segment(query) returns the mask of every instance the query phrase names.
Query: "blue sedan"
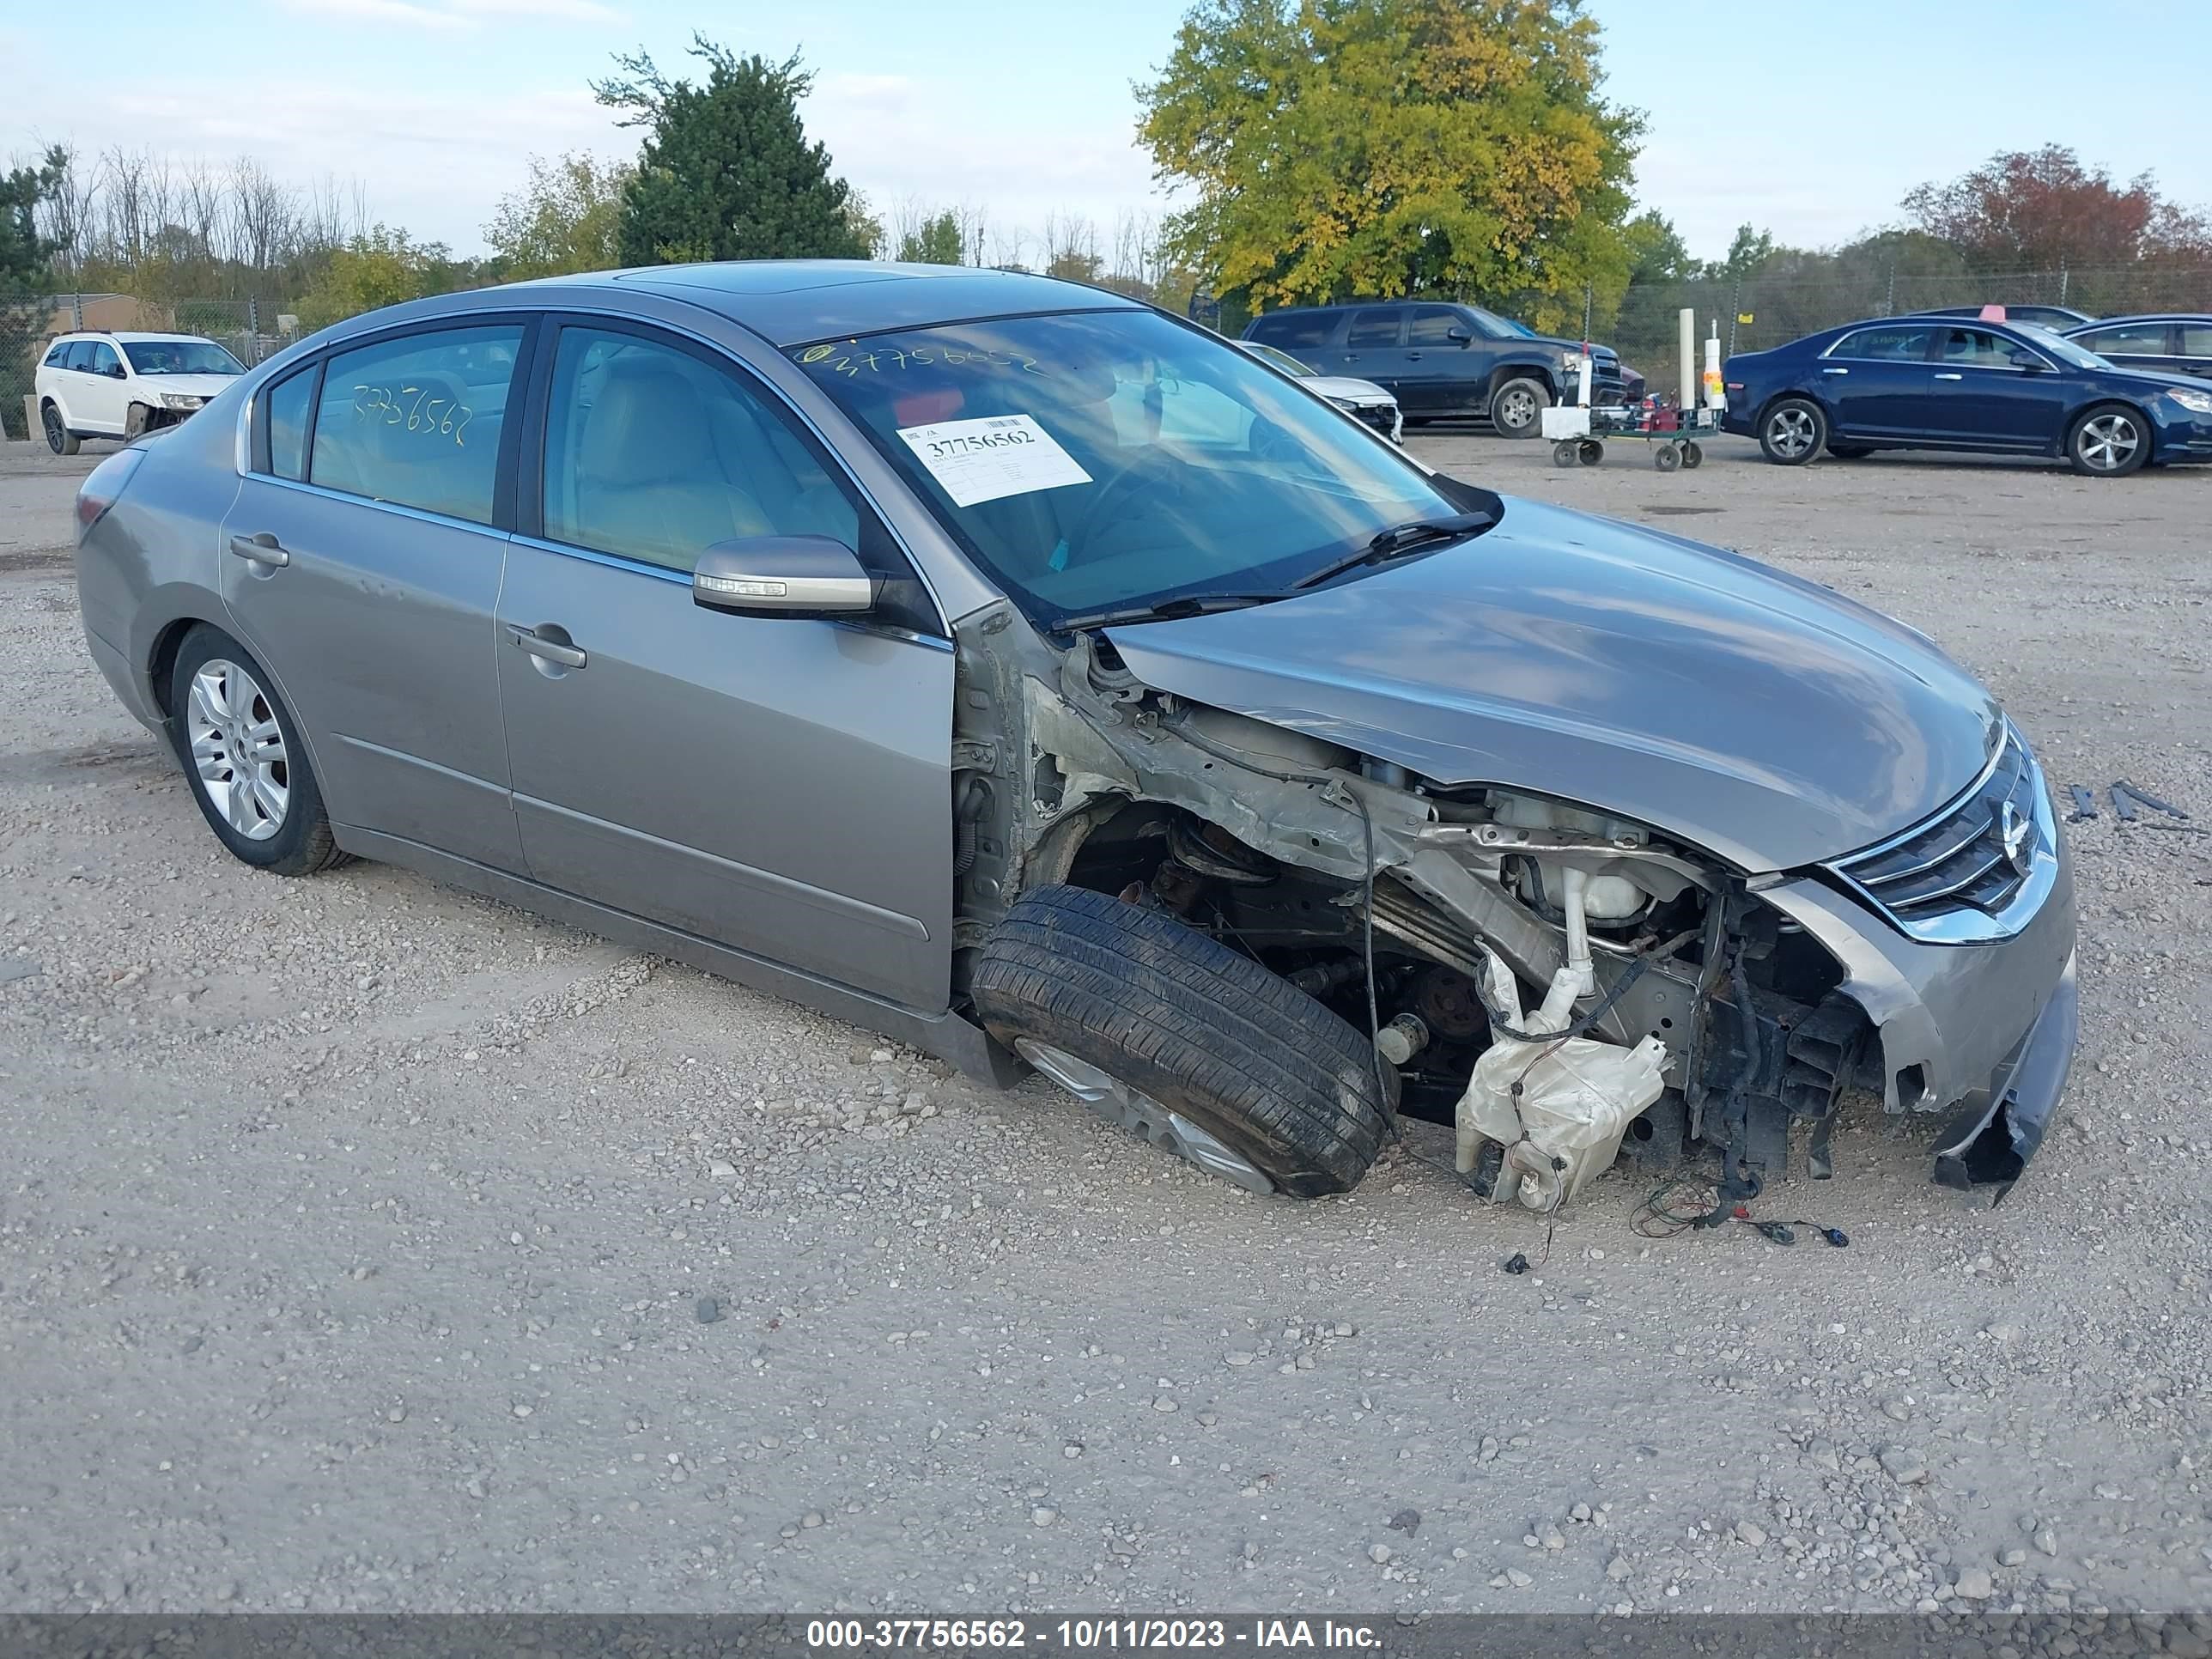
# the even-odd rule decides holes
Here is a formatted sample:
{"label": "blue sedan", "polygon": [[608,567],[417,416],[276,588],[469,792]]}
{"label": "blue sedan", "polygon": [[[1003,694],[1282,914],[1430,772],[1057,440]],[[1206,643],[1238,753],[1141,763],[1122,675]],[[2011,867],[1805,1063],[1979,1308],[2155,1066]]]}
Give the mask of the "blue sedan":
{"label": "blue sedan", "polygon": [[1872,320],[1829,329],[1771,350],[1734,356],[1725,363],[1726,430],[1758,439],[1769,461],[1800,465],[1823,451],[1847,459],[1886,448],[1942,449],[2062,457],[2084,475],[2119,477],[2148,465],[2212,459],[2212,387],[2188,375],[2120,368],[2087,349],[2031,324],[1920,317]]}

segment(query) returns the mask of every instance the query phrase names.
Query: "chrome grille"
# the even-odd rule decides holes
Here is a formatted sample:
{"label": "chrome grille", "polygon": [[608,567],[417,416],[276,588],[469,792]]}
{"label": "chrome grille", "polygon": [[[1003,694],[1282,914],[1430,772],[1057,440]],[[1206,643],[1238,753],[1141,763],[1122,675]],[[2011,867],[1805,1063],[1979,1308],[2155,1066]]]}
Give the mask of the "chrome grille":
{"label": "chrome grille", "polygon": [[1965,909],[1997,915],[2022,891],[2041,844],[2039,804],[2039,775],[2016,733],[2008,732],[2003,745],[1984,775],[1962,797],[1924,823],[1876,848],[1838,861],[1833,870],[1907,932]]}

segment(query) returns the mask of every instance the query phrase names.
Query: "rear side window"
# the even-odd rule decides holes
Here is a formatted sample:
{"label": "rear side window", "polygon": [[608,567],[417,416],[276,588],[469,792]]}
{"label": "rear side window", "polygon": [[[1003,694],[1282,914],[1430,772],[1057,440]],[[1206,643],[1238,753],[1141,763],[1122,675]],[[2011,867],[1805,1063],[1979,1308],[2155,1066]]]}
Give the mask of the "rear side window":
{"label": "rear side window", "polygon": [[1376,308],[1357,311],[1352,315],[1346,343],[1348,349],[1370,349],[1396,346],[1400,340],[1401,314],[1396,308]]}
{"label": "rear side window", "polygon": [[312,367],[282,380],[270,391],[267,400],[270,471],[277,477],[298,481],[306,477],[307,424],[317,377]]}
{"label": "rear side window", "polygon": [[1844,337],[1830,350],[1831,356],[1884,361],[1918,361],[1925,357],[1932,330],[1926,327],[1913,328],[1890,326],[1860,330]]}
{"label": "rear side window", "polygon": [[1275,313],[1261,318],[1250,330],[1249,338],[1287,349],[1316,347],[1326,343],[1334,331],[1336,319],[1335,313],[1313,310],[1297,310]]}
{"label": "rear side window", "polygon": [[78,340],[70,344],[65,367],[75,371],[89,372],[93,361],[94,343],[89,340]]}
{"label": "rear side window", "polygon": [[860,523],[854,503],[781,415],[738,377],[672,345],[618,331],[568,326],[562,331],[554,366],[546,421],[544,517],[547,538],[689,572],[708,546],[738,537],[819,534],[858,549]]}
{"label": "rear side window", "polygon": [[314,420],[309,477],[317,485],[479,523],[490,523],[501,435],[522,334],[520,325],[443,330],[390,340],[334,356],[326,364]]}
{"label": "rear side window", "polygon": [[2118,326],[2077,337],[2077,343],[2100,355],[2166,356],[2167,329],[2164,323]]}

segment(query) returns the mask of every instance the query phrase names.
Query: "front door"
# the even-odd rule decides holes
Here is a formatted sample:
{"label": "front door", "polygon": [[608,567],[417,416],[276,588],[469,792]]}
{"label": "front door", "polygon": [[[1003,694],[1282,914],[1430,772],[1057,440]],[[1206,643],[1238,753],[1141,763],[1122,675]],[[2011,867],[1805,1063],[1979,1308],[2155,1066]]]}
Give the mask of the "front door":
{"label": "front door", "polygon": [[531,874],[550,886],[915,1008],[941,1010],[949,993],[951,895],[951,743],[954,661],[947,641],[872,623],[736,615],[694,605],[689,575],[702,550],[722,540],[769,534],[830,535],[858,550],[872,568],[902,556],[830,459],[766,390],[726,358],[650,330],[579,320],[557,329],[527,450],[522,523],[540,532],[514,540],[499,607],[498,671],[518,816]]}
{"label": "front door", "polygon": [[1926,359],[1936,330],[1930,325],[1887,324],[1858,330],[1834,343],[1820,362],[1817,385],[1829,410],[1834,436],[1858,441],[1910,441],[1929,439],[1933,367]]}
{"label": "front door", "polygon": [[1441,304],[1411,307],[1396,391],[1403,413],[1429,415],[1461,411],[1479,405],[1483,388],[1483,356],[1472,349],[1472,331],[1455,309]]}
{"label": "front door", "polygon": [[1950,326],[1942,330],[1934,377],[1936,428],[1945,441],[1992,448],[2055,451],[2063,436],[2069,393],[2066,378],[2051,362],[2012,337],[1984,328]]}
{"label": "front door", "polygon": [[124,362],[116,346],[106,341],[94,341],[87,361],[87,372],[81,375],[82,413],[72,409],[72,418],[83,428],[120,434],[125,431],[129,396]]}
{"label": "front door", "polygon": [[443,328],[390,338],[313,364],[267,390],[258,422],[269,435],[222,527],[222,586],[231,630],[270,671],[307,735],[331,819],[511,871],[521,870],[495,679],[494,616],[507,538],[493,526],[498,459],[524,325],[510,323]]}

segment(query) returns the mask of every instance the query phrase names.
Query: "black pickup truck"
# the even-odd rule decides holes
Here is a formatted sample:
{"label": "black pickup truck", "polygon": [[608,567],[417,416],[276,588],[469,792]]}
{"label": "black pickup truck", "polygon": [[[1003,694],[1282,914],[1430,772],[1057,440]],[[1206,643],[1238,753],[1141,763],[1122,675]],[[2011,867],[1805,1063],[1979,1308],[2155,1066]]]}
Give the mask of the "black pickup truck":
{"label": "black pickup truck", "polygon": [[[1407,425],[1437,417],[1475,416],[1487,418],[1500,436],[1535,436],[1544,407],[1575,398],[1580,343],[1536,335],[1479,307],[1431,301],[1374,301],[1280,310],[1258,317],[1245,329],[1243,338],[1291,352],[1322,373],[1374,381],[1395,395]],[[1592,403],[1610,405],[1641,399],[1644,377],[1625,368],[1612,348],[1594,347]]]}

